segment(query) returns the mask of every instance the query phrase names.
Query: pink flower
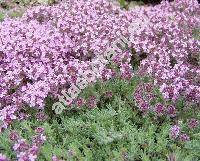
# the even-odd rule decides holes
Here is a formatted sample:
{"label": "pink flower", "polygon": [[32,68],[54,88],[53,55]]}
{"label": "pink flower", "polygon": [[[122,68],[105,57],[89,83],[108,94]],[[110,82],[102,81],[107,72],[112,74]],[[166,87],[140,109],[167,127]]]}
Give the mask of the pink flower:
{"label": "pink flower", "polygon": [[[34,157],[36,159],[37,157],[36,157],[39,151],[39,147],[34,145],[31,148],[29,148],[28,152],[29,152],[29,154],[32,154],[32,157]],[[29,156],[30,157],[30,156]],[[35,157],[34,156],[35,156]]]}
{"label": "pink flower", "polygon": [[164,111],[165,107],[160,103],[159,103],[155,105],[155,111],[158,115],[162,115]]}
{"label": "pink flower", "polygon": [[174,139],[175,139],[179,136],[181,128],[179,126],[175,125],[171,127],[170,130],[170,137]]}
{"label": "pink flower", "polygon": [[179,137],[180,141],[185,142],[190,140],[189,136],[186,134],[181,134]]}
{"label": "pink flower", "polygon": [[133,75],[132,66],[131,65],[127,63],[124,63],[120,65],[121,77],[123,79],[130,80],[131,79]]}
{"label": "pink flower", "polygon": [[0,153],[0,161],[9,161],[9,159],[6,159],[8,158],[4,155]]}
{"label": "pink flower", "polygon": [[9,136],[10,140],[13,141],[17,141],[19,138],[19,134],[15,131],[11,131],[11,132]]}
{"label": "pink flower", "polygon": [[86,105],[87,103],[88,108],[92,109],[96,107],[97,106],[96,97],[94,96],[90,96],[87,100]]}
{"label": "pink flower", "polygon": [[83,98],[79,98],[75,101],[77,102],[75,102],[77,107],[81,107],[85,104],[85,100]]}
{"label": "pink flower", "polygon": [[188,127],[191,129],[197,128],[199,125],[199,121],[196,119],[193,118],[189,120],[188,123]]}
{"label": "pink flower", "polygon": [[44,132],[44,128],[40,127],[37,127],[35,130],[36,133],[40,134]]}
{"label": "pink flower", "polygon": [[147,111],[150,107],[148,102],[142,102],[139,106],[140,110],[143,111]]}
{"label": "pink flower", "polygon": [[174,117],[176,114],[176,110],[175,106],[171,105],[167,106],[167,107],[166,111],[169,116]]}
{"label": "pink flower", "polygon": [[45,121],[47,118],[47,116],[44,112],[40,111],[42,112],[38,112],[36,115],[37,120],[41,121]]}
{"label": "pink flower", "polygon": [[16,151],[20,151],[18,152],[25,151],[29,148],[29,146],[26,141],[25,139],[21,139],[17,141],[18,142],[14,144],[13,149]]}
{"label": "pink flower", "polygon": [[4,107],[1,111],[0,109],[0,120],[3,121],[3,126],[1,127],[6,128],[9,126],[12,121],[13,120],[17,119],[16,115],[15,114],[16,110],[17,110],[15,106],[8,106]]}
{"label": "pink flower", "polygon": [[38,135],[37,135],[32,138],[33,143],[38,146],[42,145],[46,140],[46,136],[42,133]]}

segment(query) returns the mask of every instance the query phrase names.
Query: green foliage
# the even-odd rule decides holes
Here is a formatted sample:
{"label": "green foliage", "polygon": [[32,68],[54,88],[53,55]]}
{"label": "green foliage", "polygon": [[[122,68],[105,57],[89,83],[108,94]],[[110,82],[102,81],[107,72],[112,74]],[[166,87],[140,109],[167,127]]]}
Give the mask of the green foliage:
{"label": "green foliage", "polygon": [[[200,119],[200,115],[196,108],[189,108],[188,112],[183,110],[186,105],[184,100],[180,98],[176,103],[176,106],[179,111],[179,117],[173,120],[167,117],[158,118],[154,115],[142,115],[134,103],[132,95],[139,83],[151,81],[148,78],[143,78],[135,77],[130,82],[119,79],[115,79],[105,82],[98,82],[86,88],[80,95],[86,99],[90,96],[96,96],[98,101],[97,108],[90,110],[85,106],[80,109],[74,107],[67,110],[60,115],[56,115],[52,110],[53,99],[47,97],[45,111],[49,115],[49,119],[45,121],[38,121],[34,118],[36,111],[27,107],[26,112],[32,114],[30,119],[23,121],[17,121],[8,129],[1,133],[0,138],[0,153],[4,154],[12,160],[16,160],[16,154],[13,152],[11,143],[8,138],[10,131],[13,129],[17,130],[21,136],[31,142],[31,139],[34,134],[34,129],[39,126],[44,127],[47,140],[42,147],[38,160],[50,161],[52,156],[55,155],[61,159],[73,161],[73,160],[88,161],[148,161],[165,161],[170,156],[174,156],[177,161],[195,161],[200,160],[200,129],[188,130],[186,123],[187,118],[194,117]],[[175,121],[180,121],[183,131],[190,135],[191,140],[186,143],[181,143],[176,140],[169,139],[169,129]],[[12,0],[9,4],[5,4],[5,9],[11,8],[13,2],[21,6],[25,6],[39,4],[52,4],[56,2],[55,0]],[[145,53],[139,57],[133,51],[134,69],[136,69],[142,59],[145,58]],[[159,102],[170,104],[170,102],[165,102],[157,89],[155,89],[156,100],[151,104],[153,105]],[[134,6],[139,4],[132,2],[129,4],[123,0],[119,0],[120,4],[123,8],[127,8],[132,5]],[[23,13],[20,9],[9,13],[9,17],[20,17]],[[113,98],[106,98],[104,94],[112,90]],[[193,32],[195,38],[199,40],[199,28]],[[0,11],[0,22],[4,19],[5,13]]]}
{"label": "green foliage", "polygon": [[9,134],[9,130],[8,130],[4,131],[4,132],[0,134],[0,153],[2,153],[2,152],[8,157],[12,159],[13,158],[15,158],[15,154],[12,149],[11,142],[10,144],[8,136]]}
{"label": "green foliage", "polygon": [[4,21],[3,20],[5,16],[6,15],[2,12],[0,12],[0,21]]}
{"label": "green foliage", "polygon": [[13,11],[9,13],[8,12],[8,16],[12,18],[21,17],[23,15],[23,11],[17,10],[19,11]]}
{"label": "green foliage", "polygon": [[13,0],[14,3],[18,3],[20,5],[24,5],[24,6],[36,4],[49,5],[54,3],[58,1],[56,0]]}
{"label": "green foliage", "polygon": [[31,0],[13,0],[13,4],[14,3],[21,5],[29,5],[31,2]]}
{"label": "green foliage", "polygon": [[193,30],[193,37],[198,40],[200,40],[200,28],[195,28],[197,29]]}
{"label": "green foliage", "polygon": [[[11,128],[3,133],[0,138],[0,151],[13,159],[16,157],[11,148],[11,145],[8,139],[9,130],[15,127],[22,137],[30,141],[32,136],[34,135],[34,129],[39,126],[44,128],[47,140],[42,147],[38,160],[45,160],[50,161],[52,156],[55,155],[61,159],[73,161],[81,160],[82,161],[94,161],[92,160],[101,161],[105,160],[108,161],[150,161],[166,161],[169,156],[173,154],[177,160],[186,161],[196,160],[200,159],[200,148],[199,144],[200,138],[199,129],[190,132],[191,140],[185,144],[169,138],[169,129],[173,123],[169,118],[162,118],[162,120],[150,115],[142,115],[136,108],[132,101],[132,94],[133,92],[140,82],[145,81],[143,82],[151,81],[147,78],[136,77],[129,82],[121,79],[116,79],[102,83],[98,82],[86,89],[80,94],[86,98],[92,95],[95,95],[101,103],[99,103],[97,108],[90,110],[86,106],[79,109],[74,108],[59,115],[50,116],[49,120],[43,121],[38,121],[33,117],[28,120],[14,123]],[[106,91],[113,91],[113,97],[108,99],[103,96]],[[177,103],[180,108],[184,105],[182,99]],[[47,106],[51,106],[53,101],[49,97]],[[157,100],[162,102],[162,96]],[[48,107],[46,113],[52,108]],[[155,90],[155,93],[159,94],[158,90]],[[186,125],[183,121],[183,127]]]}
{"label": "green foliage", "polygon": [[123,7],[127,6],[126,5],[126,1],[124,0],[119,0],[120,5]]}
{"label": "green foliage", "polygon": [[136,6],[144,5],[144,2],[140,1],[130,1],[122,0],[118,0],[119,3],[122,8],[128,9],[132,8]]}
{"label": "green foliage", "polygon": [[50,5],[54,4],[58,2],[58,0],[12,0],[8,1],[4,0],[0,0],[0,10],[1,8],[0,17],[0,21],[3,21],[5,17],[5,15],[9,16],[11,18],[21,17],[23,14],[26,8],[30,6],[41,5]]}

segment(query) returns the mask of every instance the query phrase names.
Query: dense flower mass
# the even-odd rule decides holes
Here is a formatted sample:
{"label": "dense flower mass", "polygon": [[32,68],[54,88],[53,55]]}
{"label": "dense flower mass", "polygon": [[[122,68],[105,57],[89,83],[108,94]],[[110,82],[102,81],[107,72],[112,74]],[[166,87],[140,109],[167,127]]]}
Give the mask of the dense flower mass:
{"label": "dense flower mass", "polygon": [[[29,10],[24,14],[22,18],[14,20],[12,19],[5,19],[0,25],[0,55],[1,59],[0,70],[1,75],[0,96],[3,109],[1,119],[3,121],[9,122],[8,118],[4,118],[6,114],[5,109],[9,108],[14,111],[19,110],[27,105],[41,109],[43,109],[45,104],[45,99],[48,95],[57,98],[63,88],[67,88],[72,83],[76,83],[77,77],[82,76],[87,70],[94,75],[92,77],[88,75],[88,81],[93,82],[96,78],[97,73],[94,73],[91,69],[91,58],[94,57],[95,53],[101,54],[106,50],[107,46],[119,36],[116,33],[128,34],[127,30],[130,18],[126,16],[126,13],[119,8],[104,0],[88,1],[86,2],[82,0],[80,1],[71,1],[68,3],[49,7],[39,6]],[[109,78],[112,73],[110,69],[105,69],[101,68],[99,71],[100,76]],[[131,75],[125,76],[128,73],[123,70],[131,67],[120,63],[122,70],[122,77],[126,77],[130,78]],[[8,111],[6,115],[10,115]]]}
{"label": "dense flower mass", "polygon": [[[29,10],[19,19],[5,19],[0,25],[0,55],[1,59],[0,70],[1,77],[0,94],[1,99],[0,102],[3,108],[13,108],[18,110],[24,106],[28,105],[35,108],[43,109],[45,104],[45,97],[50,96],[57,97],[63,88],[65,89],[70,84],[76,82],[78,76],[83,75],[87,70],[93,73],[90,66],[91,64],[90,60],[96,54],[101,54],[109,45],[113,41],[117,38],[116,32],[127,34],[128,23],[128,19],[125,15],[126,12],[108,2],[103,0],[97,0],[95,1],[71,1],[68,3],[49,7],[39,6]],[[88,79],[94,81],[95,77],[88,76]],[[5,115],[2,110],[0,115]],[[2,116],[1,120],[6,120]],[[125,67],[122,63],[122,68],[126,68]],[[104,75],[103,70],[101,75]]]}
{"label": "dense flower mass", "polygon": [[[68,89],[71,83],[76,83],[78,77],[82,77],[86,73],[90,73],[87,77],[89,82],[95,82],[97,78],[104,80],[110,79],[116,75],[115,71],[112,68],[104,66],[100,68],[99,73],[94,73],[91,67],[94,62],[93,58],[104,53],[111,44],[121,35],[130,40],[129,49],[136,53],[124,52],[123,53],[116,49],[117,54],[112,60],[113,64],[118,66],[121,78],[128,80],[134,76],[131,66],[131,60],[132,54],[140,55],[146,55],[146,58],[141,61],[138,72],[140,74],[147,74],[154,78],[154,82],[160,89],[165,99],[175,101],[181,96],[189,103],[194,103],[198,104],[200,99],[200,91],[199,82],[200,78],[199,59],[199,49],[200,41],[193,38],[193,30],[199,27],[200,23],[200,8],[196,0],[176,0],[171,3],[164,1],[159,5],[147,7],[133,8],[132,10],[126,11],[105,0],[72,0],[55,6],[40,6],[30,9],[24,14],[22,18],[14,19],[6,19],[0,25],[0,101],[1,105],[0,114],[0,118],[3,122],[0,129],[5,128],[14,120],[21,116],[19,111],[28,105],[40,109],[44,109],[45,103],[45,99],[49,96],[54,97],[56,100],[60,94],[62,89]],[[141,95],[142,89],[138,89],[135,95],[136,100],[139,107],[143,112],[150,108],[149,103],[144,99],[151,100],[153,96],[148,91],[145,99]],[[176,108],[173,106],[166,107],[161,104],[157,104],[153,110],[159,115],[166,113],[172,116],[176,115]],[[141,22],[148,20],[148,22],[143,24],[142,29],[134,31],[130,26],[135,20],[140,18]],[[91,98],[87,103],[93,109],[96,104],[95,99]],[[82,101],[77,101],[78,106],[83,105]]]}
{"label": "dense flower mass", "polygon": [[[160,86],[160,89],[166,99],[171,100],[177,100],[181,96],[185,97],[187,102],[199,103],[200,97],[199,93],[200,93],[199,81],[200,77],[199,62],[200,41],[195,39],[192,34],[194,29],[199,28],[200,24],[200,8],[198,2],[193,0],[183,0],[170,3],[164,0],[160,5],[153,7],[145,8],[141,9],[142,14],[147,16],[149,21],[146,26],[136,32],[132,32],[130,38],[134,49],[138,52],[145,53],[149,56],[141,62],[140,69],[142,73],[144,72],[154,77],[156,84]],[[134,10],[130,11],[133,15],[138,13]]]}

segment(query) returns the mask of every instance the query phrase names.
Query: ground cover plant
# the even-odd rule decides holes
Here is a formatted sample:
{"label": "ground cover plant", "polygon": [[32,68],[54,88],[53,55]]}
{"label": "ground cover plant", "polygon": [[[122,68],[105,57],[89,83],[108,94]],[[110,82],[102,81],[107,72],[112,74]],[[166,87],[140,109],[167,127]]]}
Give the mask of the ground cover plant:
{"label": "ground cover plant", "polygon": [[[200,8],[197,0],[176,0],[172,2],[164,1],[160,4],[155,6],[141,6],[126,10],[106,0],[75,0],[48,6],[36,6],[29,9],[19,18],[5,18],[0,24],[0,71],[1,77],[0,82],[0,129],[1,135],[0,160],[121,160],[199,160],[199,125],[200,89],[199,84],[200,76],[199,61],[200,41],[199,37],[200,15]],[[86,72],[90,73],[86,78],[91,83],[87,89],[83,90],[79,97],[74,99],[61,115],[56,115],[52,108],[53,103],[57,101],[62,89],[68,89],[72,83],[78,84],[77,79],[83,77]],[[100,66],[98,76],[92,69],[92,65],[98,61],[95,57],[104,53],[120,35],[124,37],[129,41],[123,50],[116,50],[116,55],[109,60],[109,64],[105,66]],[[140,29],[134,30],[134,23],[140,23]]]}
{"label": "ground cover plant", "polygon": [[50,5],[58,3],[60,1],[50,0],[0,0],[0,21],[2,21],[7,17],[13,18],[17,17],[21,17],[26,10],[27,9],[30,7],[40,5]]}
{"label": "ground cover plant", "polygon": [[[176,104],[177,109],[172,109],[176,106],[169,104],[165,104],[161,94],[156,87],[155,88],[148,78],[142,78],[136,77],[128,81],[117,78],[103,82],[98,82],[84,90],[81,94],[81,98],[77,99],[76,105],[72,106],[70,110],[65,112],[60,115],[53,115],[49,118],[35,116],[36,111],[32,111],[32,115],[27,119],[22,121],[17,121],[8,129],[4,132],[0,139],[2,143],[1,146],[2,151],[13,160],[16,158],[16,152],[21,160],[28,160],[27,158],[34,160],[38,154],[38,160],[112,160],[186,160],[198,160],[200,156],[199,149],[199,129],[197,120],[200,116],[199,114],[193,114],[193,111],[188,110],[186,115],[186,107],[183,101]],[[151,107],[148,111],[138,110],[137,101],[138,90],[142,90],[146,95],[151,94],[155,97],[148,103]],[[179,122],[176,127],[177,120]],[[169,136],[170,127],[171,131]],[[38,151],[40,148],[40,154]]]}

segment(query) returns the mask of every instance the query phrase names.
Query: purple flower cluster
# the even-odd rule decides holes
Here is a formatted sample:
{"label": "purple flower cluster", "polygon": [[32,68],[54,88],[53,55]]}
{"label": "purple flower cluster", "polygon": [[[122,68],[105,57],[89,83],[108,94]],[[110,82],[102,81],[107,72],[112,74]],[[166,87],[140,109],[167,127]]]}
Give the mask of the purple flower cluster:
{"label": "purple flower cluster", "polygon": [[159,86],[161,91],[166,99],[173,100],[177,100],[181,96],[185,97],[187,101],[194,103],[199,103],[200,97],[200,91],[199,82],[200,76],[199,61],[200,41],[193,37],[193,30],[199,28],[200,24],[200,7],[197,0],[176,0],[171,3],[164,1],[161,4],[154,7],[147,7],[139,8],[138,10],[134,9],[130,12],[134,18],[138,13],[138,18],[142,19],[146,16],[149,21],[146,26],[136,32],[132,32],[130,36],[130,40],[134,49],[139,53],[145,53],[149,56],[146,59],[142,60],[140,67],[140,72],[153,76],[155,83]]}
{"label": "purple flower cluster", "polygon": [[[27,10],[23,17],[18,19],[6,19],[0,23],[0,102],[2,106],[0,110],[0,118],[3,122],[0,129],[5,128],[10,124],[12,120],[17,119],[14,113],[18,111],[26,105],[40,109],[44,108],[46,96],[51,96],[57,99],[61,94],[62,89],[66,89],[72,84],[77,83],[77,78],[82,77],[87,73],[88,82],[95,82],[97,73],[92,72],[92,58],[105,52],[120,35],[125,37],[130,40],[129,47],[134,48],[138,55],[142,53],[147,53],[147,58],[142,61],[138,71],[152,76],[166,99],[176,100],[180,95],[185,97],[189,102],[198,103],[200,99],[199,74],[199,62],[195,59],[198,55],[200,42],[192,37],[193,30],[199,26],[200,22],[199,16],[200,10],[197,0],[176,0],[172,3],[163,1],[161,4],[154,7],[146,7],[134,8],[129,11],[125,11],[105,0],[71,0],[66,3],[62,3],[55,6],[40,6]],[[129,79],[134,75],[130,65],[131,53],[115,51],[119,53],[114,57],[112,61],[119,66],[122,79]],[[116,75],[114,69],[101,67],[98,78],[105,80],[109,79]],[[135,19],[148,20],[142,28],[136,31],[130,30],[130,25]],[[148,103],[144,99],[140,99],[140,90],[135,95],[138,104],[141,110],[145,111],[150,108]],[[160,105],[156,105],[155,109],[158,114],[162,114],[164,109],[168,109],[168,111],[171,115],[175,115],[175,109],[172,107],[167,108]],[[95,99],[91,99],[88,104],[92,107],[95,107]],[[149,93],[146,97],[150,100],[154,97]]]}
{"label": "purple flower cluster", "polygon": [[163,103],[159,103],[159,102],[154,105],[152,105],[152,102],[156,101],[156,98],[159,96],[155,93],[154,89],[157,87],[152,83],[142,83],[138,85],[133,95],[134,102],[135,102],[138,108],[142,111],[146,113],[147,112],[154,112],[155,115],[158,116],[166,115],[170,117],[175,117],[177,113],[177,111],[176,107],[172,104]]}
{"label": "purple flower cluster", "polygon": [[187,134],[183,133],[181,133],[181,128],[177,125],[175,125],[171,127],[170,130],[170,137],[173,139],[178,139],[183,142],[189,141],[190,139],[190,138]]}
{"label": "purple flower cluster", "polygon": [[86,0],[88,1],[80,0],[71,0],[67,3],[58,5],[54,7],[37,7],[30,10],[23,16],[23,19],[27,21],[36,20],[43,24],[50,23],[58,29],[59,31],[68,35],[74,43],[73,51],[75,52],[77,56],[84,56],[82,55],[92,56],[94,52],[98,53],[102,53],[102,51],[106,50],[109,44],[113,42],[118,37],[116,33],[124,34],[128,34],[127,27],[128,29],[128,21],[132,18],[126,16],[124,11],[110,3],[106,0]]}
{"label": "purple flower cluster", "polygon": [[175,125],[171,127],[170,132],[170,137],[174,139],[175,139],[179,136],[181,129],[178,125]]}
{"label": "purple flower cluster", "polygon": [[53,157],[52,155],[52,161],[63,161],[65,160],[58,159],[58,157],[54,155]]}
{"label": "purple flower cluster", "polygon": [[[138,85],[133,95],[134,100],[137,106],[141,111],[146,112],[150,110],[150,103],[154,98],[155,97],[153,93],[153,88],[154,88],[153,84],[149,83],[146,83],[142,84],[142,83]],[[162,111],[159,108],[160,105],[156,105],[155,108],[157,112]]]}
{"label": "purple flower cluster", "polygon": [[193,118],[189,120],[188,122],[188,126],[191,130],[192,129],[199,127],[199,123],[200,124],[198,120]]}
{"label": "purple flower cluster", "polygon": [[32,139],[32,143],[31,145],[24,139],[19,136],[17,132],[13,131],[10,134],[10,139],[13,144],[13,149],[16,153],[17,155],[18,161],[35,161],[37,158],[37,156],[39,153],[41,145],[43,144],[46,139],[46,137],[44,133],[44,129],[40,127],[39,127],[35,129],[36,134]]}
{"label": "purple flower cluster", "polygon": [[86,104],[88,107],[88,108],[92,109],[96,107],[97,105],[97,98],[94,96],[90,96],[87,100]]}
{"label": "purple flower cluster", "polygon": [[0,132],[4,129],[8,127],[8,125],[10,125],[12,121],[17,119],[17,116],[15,114],[16,110],[17,110],[15,106],[8,106],[4,107],[4,108],[0,110],[0,119],[2,122],[2,124],[0,124]]}
{"label": "purple flower cluster", "polygon": [[190,140],[190,137],[186,134],[181,134],[179,138],[181,140],[179,141],[185,142]]}
{"label": "purple flower cluster", "polygon": [[8,158],[4,155],[0,153],[0,161],[9,161],[9,159],[6,159]]}
{"label": "purple flower cluster", "polygon": [[[14,111],[19,109],[26,105],[40,109],[43,109],[45,104],[45,98],[48,96],[58,97],[62,89],[66,89],[71,84],[76,82],[77,78],[82,76],[87,71],[93,73],[91,69],[91,59],[94,55],[101,54],[109,45],[113,41],[117,38],[116,32],[124,34],[128,33],[127,29],[129,21],[125,14],[126,12],[104,0],[87,1],[81,0],[79,1],[69,1],[69,3],[64,4],[60,4],[56,6],[40,6],[30,9],[19,19],[5,19],[0,25],[0,73],[1,77],[0,82],[0,102],[5,110],[9,107]],[[91,75],[87,78],[93,82],[96,78]],[[2,121],[7,120],[3,117],[0,117]],[[100,72],[104,69],[99,71],[101,75],[105,74]]]}

